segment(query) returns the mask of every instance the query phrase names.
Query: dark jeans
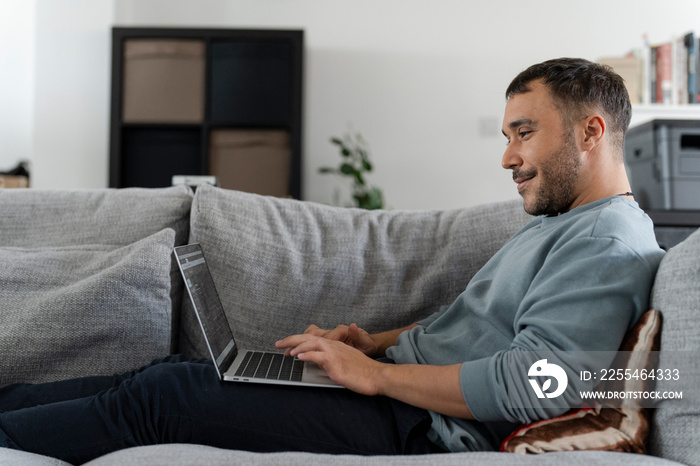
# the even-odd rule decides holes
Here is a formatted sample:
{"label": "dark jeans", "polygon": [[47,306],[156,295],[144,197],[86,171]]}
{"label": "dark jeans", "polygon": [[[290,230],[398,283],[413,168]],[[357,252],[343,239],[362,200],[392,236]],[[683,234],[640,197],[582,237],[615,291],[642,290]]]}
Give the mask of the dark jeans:
{"label": "dark jeans", "polygon": [[437,451],[426,436],[431,420],[428,412],[385,397],[366,397],[344,389],[323,389],[220,382],[211,362],[202,360],[189,360],[179,356],[170,356],[130,373],[105,377],[91,377],[38,385],[14,385],[0,389],[0,444],[77,463],[84,462],[109,452],[133,446],[166,443],[194,443],[226,448],[261,452],[280,451],[298,451],[352,454],[423,454]]}

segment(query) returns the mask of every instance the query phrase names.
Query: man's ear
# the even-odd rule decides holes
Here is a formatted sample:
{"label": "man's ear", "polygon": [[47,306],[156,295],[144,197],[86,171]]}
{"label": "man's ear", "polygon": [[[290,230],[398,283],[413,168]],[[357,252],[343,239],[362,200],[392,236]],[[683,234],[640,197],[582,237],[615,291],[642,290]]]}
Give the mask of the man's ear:
{"label": "man's ear", "polygon": [[589,151],[602,142],[604,136],[606,131],[606,123],[604,118],[599,114],[593,114],[586,117],[582,122],[582,137],[581,142],[583,150]]}

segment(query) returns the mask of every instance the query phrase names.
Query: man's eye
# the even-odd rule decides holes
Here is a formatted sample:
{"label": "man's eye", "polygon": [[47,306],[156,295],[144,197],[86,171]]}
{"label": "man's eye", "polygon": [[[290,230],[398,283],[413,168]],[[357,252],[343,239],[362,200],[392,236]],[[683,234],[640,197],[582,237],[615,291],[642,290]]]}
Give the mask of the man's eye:
{"label": "man's eye", "polygon": [[530,131],[522,131],[518,133],[521,138],[523,138],[530,134],[532,132]]}

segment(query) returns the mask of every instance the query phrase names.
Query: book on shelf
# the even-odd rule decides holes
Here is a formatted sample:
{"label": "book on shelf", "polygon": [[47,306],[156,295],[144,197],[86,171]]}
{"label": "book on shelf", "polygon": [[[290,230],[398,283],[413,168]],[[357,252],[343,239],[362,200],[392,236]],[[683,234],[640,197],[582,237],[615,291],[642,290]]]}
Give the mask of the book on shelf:
{"label": "book on shelf", "polygon": [[599,63],[607,65],[611,67],[624,79],[630,98],[632,104],[638,104],[643,102],[641,85],[642,79],[642,62],[637,56],[626,56],[624,57],[607,57],[599,59]]}
{"label": "book on shelf", "polygon": [[651,45],[645,41],[642,47],[622,57],[606,57],[598,61],[610,66],[624,78],[632,104],[655,104],[674,105],[695,104],[700,103],[700,60],[698,56],[700,52],[700,40],[692,31],[687,34],[662,42]]}
{"label": "book on shelf", "polygon": [[688,53],[687,57],[688,69],[688,103],[696,103],[700,102],[700,91],[698,87],[700,75],[698,67],[700,66],[700,60],[698,60],[698,54],[700,50],[700,39],[696,39],[694,33],[690,32],[684,36],[685,45],[687,48]]}
{"label": "book on shelf", "polygon": [[652,52],[656,55],[656,72],[655,101],[652,103],[668,104],[672,104],[674,95],[673,91],[674,87],[674,65],[673,42],[669,42],[658,45],[652,48]]}

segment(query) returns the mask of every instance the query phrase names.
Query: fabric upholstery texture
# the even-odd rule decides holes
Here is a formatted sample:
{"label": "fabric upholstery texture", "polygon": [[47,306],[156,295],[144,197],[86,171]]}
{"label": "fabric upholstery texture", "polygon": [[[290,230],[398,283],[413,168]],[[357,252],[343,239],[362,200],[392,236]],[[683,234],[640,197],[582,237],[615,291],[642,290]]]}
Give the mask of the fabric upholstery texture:
{"label": "fabric upholstery texture", "polygon": [[[65,190],[48,190],[20,189],[0,190],[0,247],[34,248],[91,245],[120,246],[131,244],[167,228],[175,232],[175,245],[186,244],[189,234],[189,216],[192,199],[192,189],[183,186],[169,188],[155,189],[131,188],[127,189]],[[182,303],[183,287],[177,266],[173,259],[170,272],[173,321],[178,323]],[[171,351],[177,351],[177,331],[174,327],[171,338]]]}
{"label": "fabric upholstery texture", "polygon": [[[441,212],[373,211],[333,207],[225,190],[205,185],[197,189],[192,208],[190,243],[200,242],[239,347],[270,350],[277,339],[303,331],[311,322],[324,328],[354,322],[370,332],[402,327],[425,317],[451,302],[465,287],[469,279],[508,238],[531,218],[524,213],[520,200],[468,209]],[[208,354],[189,302],[185,302],[180,350],[189,355],[204,356]]]}
{"label": "fabric upholstery texture", "polygon": [[37,383],[89,375],[108,375],[133,369],[169,353],[171,339],[171,315],[170,282],[171,255],[175,234],[170,228],[132,244],[117,248],[102,245],[58,246],[37,248],[0,247],[0,284],[0,313],[3,323],[0,327],[0,346],[3,357],[0,363],[0,386],[22,382]]}
{"label": "fabric upholstery texture", "polygon": [[517,465],[528,466],[585,466],[605,464],[609,465],[650,466],[679,466],[678,463],[648,456],[611,452],[594,452],[586,451],[564,452],[555,452],[544,455],[515,455],[511,453],[480,452],[406,456],[376,456],[372,457],[349,455],[333,455],[291,452],[285,453],[256,453],[223,450],[204,446],[175,444],[132,448],[107,455],[90,462],[87,466],[106,466],[127,464],[131,466],[172,466],[202,464],[205,457],[207,466],[225,466],[236,464],[251,466],[325,466],[329,465],[342,466],[457,466],[474,465],[507,466]]}
{"label": "fabric upholstery texture", "polygon": [[60,460],[36,454],[4,448],[0,450],[0,466],[71,466],[70,464]]}
{"label": "fabric upholstery texture", "polygon": [[189,233],[189,214],[192,198],[189,188],[181,186],[172,188],[154,189],[133,188],[120,190],[0,190],[0,246],[29,247],[66,246],[87,244],[124,245],[133,243],[166,228],[172,228],[176,235],[175,240],[177,244],[185,244]]}
{"label": "fabric upholstery texture", "polygon": [[[310,321],[329,325],[354,321],[370,330],[379,330],[417,319],[448,303],[462,291],[470,277],[506,240],[531,218],[522,212],[521,201],[506,202],[447,212],[368,212],[245,194],[203,186],[198,189],[192,212],[193,230],[189,232],[192,195],[188,188],[69,191],[0,190],[0,254],[5,254],[0,271],[0,301],[8,302],[12,293],[6,285],[6,259],[27,253],[39,263],[42,251],[60,257],[87,258],[95,269],[100,261],[114,260],[114,267],[100,268],[110,286],[119,283],[130,288],[132,278],[142,286],[144,277],[129,277],[117,273],[129,261],[145,261],[164,271],[169,233],[160,230],[172,228],[176,245],[196,240],[203,244],[239,343],[267,349],[279,335],[303,330]],[[158,445],[122,450],[94,460],[92,465],[187,465],[191,464],[342,465],[461,465],[470,464],[509,465],[589,464],[672,465],[700,465],[697,437],[700,433],[697,364],[700,345],[700,232],[667,254],[657,276],[651,306],[663,313],[662,360],[691,355],[683,378],[685,399],[663,401],[652,411],[651,455],[590,451],[552,452],[542,455],[483,452],[405,457],[365,457],[291,453],[259,454],[193,445]],[[24,331],[21,344],[6,338],[9,323],[26,318],[24,314],[10,317],[3,303],[0,308],[0,348],[14,371],[21,364],[15,355],[31,345]],[[61,465],[66,463],[29,453],[0,448],[0,465]],[[199,327],[189,309],[183,322],[183,349],[205,355]],[[142,327],[152,326],[151,309],[140,306],[137,313],[112,314],[110,340],[125,332],[133,318],[149,320]],[[129,355],[147,348],[161,354],[162,339],[134,335],[118,349]],[[49,310],[36,314],[32,327],[52,325],[62,331]],[[174,309],[182,293],[179,271],[170,268]],[[98,338],[83,342],[79,350],[98,354]],[[677,385],[664,382],[656,389],[678,389]],[[81,317],[66,313],[70,325]],[[0,368],[0,378],[4,378],[9,364]],[[177,330],[180,324],[176,313],[172,325]],[[159,307],[154,320],[162,322]],[[133,344],[134,338],[142,340],[143,346]],[[26,299],[39,300],[39,292]]]}
{"label": "fabric upholstery texture", "polygon": [[683,400],[671,399],[658,401],[657,408],[652,410],[652,435],[649,447],[649,453],[696,466],[700,463],[700,448],[696,445],[700,434],[700,373],[698,369],[700,358],[700,229],[680,244],[668,251],[659,268],[652,294],[651,306],[662,311],[664,328],[661,341],[660,365],[669,368],[678,368],[681,376],[679,380],[657,380],[656,391],[683,391]]}

